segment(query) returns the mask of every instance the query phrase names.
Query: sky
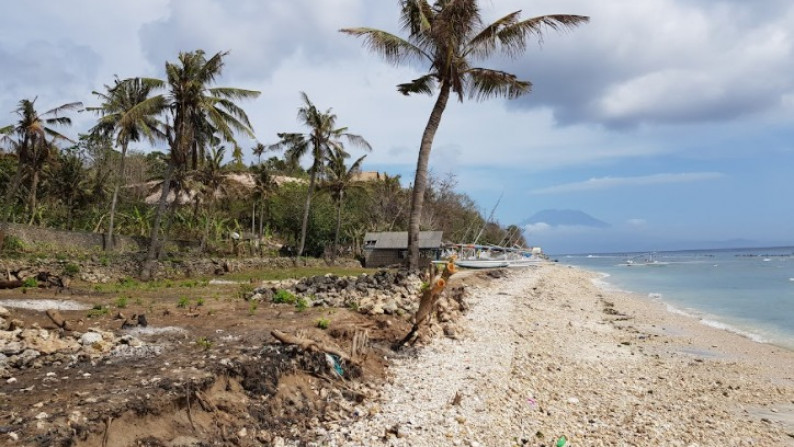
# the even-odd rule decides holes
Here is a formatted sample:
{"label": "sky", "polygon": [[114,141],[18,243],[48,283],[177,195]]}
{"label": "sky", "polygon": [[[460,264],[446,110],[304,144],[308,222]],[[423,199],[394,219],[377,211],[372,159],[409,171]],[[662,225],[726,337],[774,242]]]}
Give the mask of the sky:
{"label": "sky", "polygon": [[[532,41],[523,55],[513,60],[493,57],[481,65],[507,71],[533,83],[533,92],[517,100],[449,101],[433,146],[430,169],[436,176],[455,175],[459,190],[474,198],[486,216],[502,196],[494,215],[501,224],[519,224],[542,209],[580,210],[610,225],[600,228],[539,222],[525,226],[528,241],[550,253],[582,253],[697,248],[711,244],[794,244],[794,189],[790,172],[794,159],[794,4],[789,0],[487,0],[480,3],[486,22],[520,9],[524,18],[549,14],[589,15],[591,22],[568,32],[545,31],[542,42]],[[295,117],[303,90],[320,109],[333,109],[340,124],[365,137],[373,147],[362,168],[402,175],[404,185],[412,182],[420,138],[434,100],[428,96],[404,97],[394,87],[421,75],[425,66],[392,66],[363,48],[360,41],[337,32],[343,27],[369,26],[399,34],[398,0],[122,0],[18,1],[0,0],[0,125],[13,123],[18,100],[36,97],[39,112],[72,101],[98,105],[91,93],[118,77],[164,77],[164,62],[175,60],[180,50],[229,51],[220,85],[261,90],[260,98],[242,104],[252,121],[258,142],[275,143],[277,132],[302,131]],[[89,129],[96,117],[84,112],[74,116],[73,134]],[[250,162],[252,142],[242,143]]]}

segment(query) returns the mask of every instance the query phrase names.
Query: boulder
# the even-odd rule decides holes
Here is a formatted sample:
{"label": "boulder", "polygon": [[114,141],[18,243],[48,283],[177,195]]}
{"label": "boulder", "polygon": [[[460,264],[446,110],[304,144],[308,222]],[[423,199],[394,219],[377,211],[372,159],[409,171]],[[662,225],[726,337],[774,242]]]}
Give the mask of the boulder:
{"label": "boulder", "polygon": [[80,338],[80,344],[84,346],[90,346],[102,341],[103,339],[102,334],[95,332],[85,332]]}
{"label": "boulder", "polygon": [[0,318],[10,318],[10,311],[4,307],[0,306]]}

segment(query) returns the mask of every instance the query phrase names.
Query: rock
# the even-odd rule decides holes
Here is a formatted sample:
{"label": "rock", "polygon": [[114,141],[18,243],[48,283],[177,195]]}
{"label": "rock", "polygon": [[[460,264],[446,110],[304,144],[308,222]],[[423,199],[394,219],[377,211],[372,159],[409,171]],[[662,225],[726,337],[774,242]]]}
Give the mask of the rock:
{"label": "rock", "polygon": [[1,346],[0,347],[0,353],[8,356],[15,355],[24,351],[24,347],[22,343],[18,341],[14,341]]}
{"label": "rock", "polygon": [[103,340],[102,334],[95,332],[85,332],[80,338],[80,344],[84,346],[88,346],[93,345]]}
{"label": "rock", "polygon": [[60,328],[67,330],[71,330],[68,323],[62,316],[57,309],[47,309],[46,314],[55,325]]}
{"label": "rock", "polygon": [[37,358],[42,354],[40,352],[32,349],[27,349],[17,356],[15,362],[18,367],[31,365],[30,364]]}
{"label": "rock", "polygon": [[9,311],[4,307],[0,306],[0,318],[10,318],[10,311]]}
{"label": "rock", "polygon": [[35,419],[39,420],[43,420],[48,418],[49,416],[49,414],[45,412],[39,412],[35,417]]}
{"label": "rock", "polygon": [[0,316],[0,331],[6,331],[10,330],[11,325],[10,321],[6,320],[4,317]]}

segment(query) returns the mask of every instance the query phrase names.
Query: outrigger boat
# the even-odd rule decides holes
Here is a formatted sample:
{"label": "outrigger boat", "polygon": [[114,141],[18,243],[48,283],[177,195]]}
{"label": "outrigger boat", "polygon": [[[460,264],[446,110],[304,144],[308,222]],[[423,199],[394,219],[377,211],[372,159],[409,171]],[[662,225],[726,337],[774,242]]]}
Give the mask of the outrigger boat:
{"label": "outrigger boat", "polygon": [[[541,264],[545,260],[528,250],[489,245],[463,244],[449,244],[442,255],[442,259],[447,259],[452,256],[455,256],[455,264],[461,267],[466,268],[478,269],[512,267],[524,267]],[[436,263],[445,263],[448,262],[444,260],[434,261]]]}

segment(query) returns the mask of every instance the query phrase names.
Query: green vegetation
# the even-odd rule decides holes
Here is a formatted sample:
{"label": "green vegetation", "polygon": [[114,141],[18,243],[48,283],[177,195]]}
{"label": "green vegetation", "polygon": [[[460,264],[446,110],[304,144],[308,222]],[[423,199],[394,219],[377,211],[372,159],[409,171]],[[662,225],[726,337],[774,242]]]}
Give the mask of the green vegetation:
{"label": "green vegetation", "polygon": [[308,306],[308,302],[305,298],[301,297],[296,300],[295,305],[296,309],[298,312],[302,312],[306,310]]}
{"label": "green vegetation", "polygon": [[115,302],[115,306],[118,308],[123,309],[127,307],[129,300],[130,297],[127,295],[123,295],[119,297],[118,297]]}
{"label": "green vegetation", "polygon": [[[20,99],[11,122],[0,123],[0,220],[49,228],[104,233],[111,242],[115,236],[151,236],[152,243],[146,254],[150,260],[162,251],[165,259],[178,264],[189,257],[183,251],[198,248],[209,255],[275,256],[281,242],[286,245],[280,255],[304,255],[335,260],[340,254],[361,259],[365,231],[401,231],[418,226],[417,210],[433,217],[433,229],[442,230],[446,240],[468,240],[475,229],[484,228],[480,243],[524,243],[518,227],[487,223],[470,196],[454,191],[458,183],[452,174],[441,178],[428,174],[420,163],[413,191],[402,186],[400,177],[379,173],[369,181],[353,181],[362,166],[363,158],[351,159],[345,145],[370,149],[366,140],[339,125],[331,109],[320,109],[303,93],[298,107],[300,131],[259,137],[272,143],[241,147],[237,137],[256,138],[242,102],[258,97],[258,91],[216,86],[228,52],[208,54],[199,49],[177,53],[171,61],[164,61],[161,80],[150,78],[115,79],[93,93],[98,104],[68,103],[40,113],[39,107],[45,100]],[[393,48],[379,39],[390,36],[360,29],[344,31],[365,38],[375,51],[385,50],[389,58],[402,61],[411,48],[422,48],[444,66],[469,67],[463,51],[469,45],[484,45],[491,51],[517,55],[529,41],[528,34],[539,36],[542,26],[570,28],[582,21],[573,15],[567,22],[555,15],[533,27],[507,21],[497,26],[498,32],[475,43],[471,35],[424,34],[424,27],[442,13],[434,8],[428,16],[409,14],[411,7],[425,2],[406,2],[406,23],[419,26],[416,32]],[[460,89],[473,88],[476,97],[520,95],[523,84],[506,73],[483,70],[492,76],[484,84],[475,72],[436,72],[437,64],[432,64],[429,74],[399,87],[403,93],[429,92],[430,80],[440,89],[435,114],[440,115],[450,94],[463,95]],[[230,274],[227,278],[269,280],[326,274],[358,275],[363,269],[297,268],[256,274]],[[128,277],[118,283],[96,286],[97,292],[204,286],[207,280],[155,281],[143,284]],[[96,122],[86,134],[68,135],[71,113],[83,109],[96,113]],[[438,8],[462,7],[463,30],[480,29],[477,1],[446,3]],[[3,256],[17,255],[32,249],[14,236],[6,235],[2,245]],[[168,206],[166,198],[173,187],[196,200]],[[154,191],[146,183],[153,180],[162,200],[152,209],[144,199]],[[141,153],[130,147],[132,143],[146,141],[146,146],[167,148],[162,152]],[[35,243],[34,257],[51,257],[55,249]],[[97,262],[111,266],[113,253],[102,253]],[[232,174],[250,178],[249,187],[230,179]],[[78,275],[78,264],[67,264],[64,274]],[[256,155],[256,163],[244,165],[246,150]],[[430,144],[423,141],[419,159],[429,156]],[[308,169],[299,165],[302,154],[313,160]],[[60,251],[57,256],[64,261],[77,259]],[[280,175],[295,179],[291,182],[276,181]],[[427,131],[438,125],[438,119],[429,121]],[[282,150],[267,158],[261,157],[270,150]],[[243,236],[239,241],[230,237],[233,232]],[[423,17],[429,22],[413,23]]]}
{"label": "green vegetation", "polygon": [[292,304],[296,303],[296,296],[288,291],[283,289],[279,289],[273,296],[273,303],[283,303]]}
{"label": "green vegetation", "polygon": [[329,327],[330,323],[330,320],[325,318],[321,318],[316,321],[316,326],[321,329],[325,330]]}
{"label": "green vegetation", "polygon": [[77,264],[71,263],[69,263],[65,265],[63,270],[63,274],[69,276],[75,276],[80,273],[80,268]]}
{"label": "green vegetation", "polygon": [[249,303],[249,307],[248,314],[252,316],[254,315],[258,307],[258,305],[257,301],[250,301]]}
{"label": "green vegetation", "polygon": [[213,342],[205,337],[201,336],[203,337],[199,337],[196,341],[197,346],[205,350],[209,350],[213,345]]}
{"label": "green vegetation", "polygon": [[196,306],[199,307],[203,306],[205,303],[205,298],[201,297],[198,297],[196,301]]}
{"label": "green vegetation", "polygon": [[189,303],[189,298],[186,296],[181,296],[178,300],[177,304],[177,308],[184,308],[188,307]]}
{"label": "green vegetation", "polygon": [[38,283],[37,279],[33,277],[30,277],[25,279],[22,283],[22,287],[29,288],[34,288],[38,287]]}
{"label": "green vegetation", "polygon": [[95,304],[93,308],[89,310],[87,314],[87,318],[97,318],[103,316],[108,315],[110,311],[109,308],[100,304]]}

